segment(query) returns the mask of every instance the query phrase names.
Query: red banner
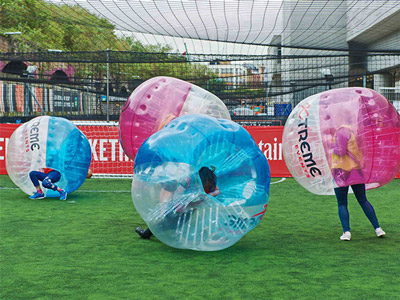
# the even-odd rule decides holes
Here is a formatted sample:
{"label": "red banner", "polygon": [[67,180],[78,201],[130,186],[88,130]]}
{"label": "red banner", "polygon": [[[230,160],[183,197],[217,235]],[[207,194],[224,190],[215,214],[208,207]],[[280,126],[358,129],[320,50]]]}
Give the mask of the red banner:
{"label": "red banner", "polygon": [[[133,162],[125,155],[119,142],[118,126],[93,126],[85,125],[83,126],[77,126],[85,135],[87,137],[92,149],[92,160],[90,168],[94,174],[133,175]],[[9,139],[13,132],[21,124],[0,124],[0,174],[7,174],[5,160],[6,154],[6,150]]]}
{"label": "red banner", "polygon": [[263,152],[269,163],[270,168],[271,172],[271,177],[292,177],[289,171],[286,166],[283,156],[282,142],[283,126],[245,126],[246,130],[250,133],[253,138],[261,151]]}
{"label": "red banner", "polygon": [[92,150],[92,162],[90,168],[94,174],[114,174],[133,175],[133,162],[125,154],[119,142],[118,126],[84,126],[77,126],[85,135],[88,139]]}
{"label": "red banner", "polygon": [[7,174],[6,165],[5,158],[6,160],[6,151],[9,139],[14,131],[21,124],[5,124],[1,123],[0,126],[0,175]]}
{"label": "red banner", "polygon": [[[118,126],[103,126],[85,125],[77,127],[87,136],[92,149],[92,162],[90,168],[94,174],[100,174],[131,175],[133,172],[133,162],[125,155],[119,142]],[[260,149],[266,157],[269,163],[272,177],[291,177],[283,158],[282,141],[283,126],[247,126],[246,129],[251,135]],[[5,162],[7,144],[12,133],[21,124],[0,124],[0,174],[7,174]],[[397,177],[400,178],[400,173]]]}

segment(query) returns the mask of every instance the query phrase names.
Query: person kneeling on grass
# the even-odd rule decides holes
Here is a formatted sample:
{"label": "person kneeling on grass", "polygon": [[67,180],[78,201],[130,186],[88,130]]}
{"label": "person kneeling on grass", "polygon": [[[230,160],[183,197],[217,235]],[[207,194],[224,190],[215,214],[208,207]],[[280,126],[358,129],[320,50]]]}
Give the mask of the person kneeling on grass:
{"label": "person kneeling on grass", "polygon": [[[202,167],[199,171],[199,175],[203,186],[204,191],[208,194],[214,197],[219,196],[220,191],[217,185],[217,180],[216,176],[214,172],[215,171],[215,167],[210,168],[206,167]],[[141,238],[145,239],[149,239],[153,234],[149,228],[144,230],[138,226],[135,231]],[[160,198],[164,200],[172,196],[173,190],[169,191],[168,189],[163,189],[160,194]],[[190,205],[194,203],[190,203],[186,208],[190,206]],[[201,201],[197,201],[196,204],[200,202]]]}
{"label": "person kneeling on grass", "polygon": [[67,200],[67,192],[54,184],[59,181],[61,177],[61,173],[59,171],[49,168],[45,168],[38,171],[31,171],[29,174],[31,180],[37,191],[37,192],[28,198],[33,199],[41,199],[46,198],[40,186],[39,181],[42,181],[42,186],[46,188],[54,191],[58,191],[60,194],[60,200]]}

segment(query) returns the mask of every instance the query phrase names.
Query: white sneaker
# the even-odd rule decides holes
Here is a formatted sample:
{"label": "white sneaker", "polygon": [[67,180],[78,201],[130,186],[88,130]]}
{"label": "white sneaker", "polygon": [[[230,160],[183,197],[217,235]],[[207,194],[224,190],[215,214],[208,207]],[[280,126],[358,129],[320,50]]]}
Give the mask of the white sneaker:
{"label": "white sneaker", "polygon": [[383,237],[386,233],[380,228],[382,227],[379,227],[375,229],[376,235],[379,237]]}
{"label": "white sneaker", "polygon": [[351,235],[350,231],[345,231],[347,232],[344,232],[340,238],[342,240],[346,241],[350,241],[351,237]]}

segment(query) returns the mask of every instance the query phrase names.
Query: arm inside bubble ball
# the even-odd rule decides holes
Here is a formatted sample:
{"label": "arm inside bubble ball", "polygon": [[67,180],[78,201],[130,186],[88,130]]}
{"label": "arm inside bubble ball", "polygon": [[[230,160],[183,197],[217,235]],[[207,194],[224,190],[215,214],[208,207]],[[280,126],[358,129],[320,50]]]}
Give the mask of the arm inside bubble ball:
{"label": "arm inside bubble ball", "polygon": [[179,183],[176,181],[171,181],[164,184],[164,187],[160,191],[159,197],[159,201],[161,205],[160,211],[164,216],[172,211],[176,211],[179,212],[183,209],[188,206],[187,200],[188,201],[187,197],[184,197],[185,192],[186,188],[183,183]]}
{"label": "arm inside bubble ball", "polygon": [[164,189],[161,189],[159,197],[160,201],[160,202],[164,202],[168,201],[172,198],[173,194],[173,192],[167,190],[163,188]]}
{"label": "arm inside bubble ball", "polygon": [[335,137],[335,140],[333,146],[333,152],[337,155],[342,156],[346,154],[347,148],[347,144],[351,136],[351,132],[349,128],[342,127],[337,130]]}
{"label": "arm inside bubble ball", "polygon": [[[206,201],[208,198],[203,195],[199,195],[198,200],[192,201],[185,206],[188,208],[195,208]],[[220,189],[216,186],[214,191],[206,193],[209,195],[213,197],[215,197],[219,195],[220,193]]]}
{"label": "arm inside bubble ball", "polygon": [[220,193],[220,188],[219,190],[218,186],[216,186],[214,191],[212,192],[207,193],[211,196],[215,197],[219,195]]}
{"label": "arm inside bubble ball", "polygon": [[[168,213],[172,206],[176,212],[181,213],[189,209],[194,209],[206,201],[208,197],[204,197],[204,194],[193,193],[190,187],[191,179],[189,177],[184,180],[180,182],[176,181],[172,181],[165,183],[163,188],[160,190],[159,199],[160,203],[164,203],[163,204],[164,209],[161,209],[162,214]],[[220,194],[220,189],[215,184],[215,180],[208,182],[202,181],[204,190],[209,196],[215,197]]]}

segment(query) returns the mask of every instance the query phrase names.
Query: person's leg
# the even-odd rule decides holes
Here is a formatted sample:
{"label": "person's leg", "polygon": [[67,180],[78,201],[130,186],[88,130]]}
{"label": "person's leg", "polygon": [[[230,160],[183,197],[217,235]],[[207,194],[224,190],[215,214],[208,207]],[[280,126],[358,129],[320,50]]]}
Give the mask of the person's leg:
{"label": "person's leg", "polygon": [[52,179],[50,177],[46,177],[43,181],[42,183],[43,187],[47,188],[48,189],[52,189],[50,190],[56,191],[58,187],[57,186],[53,184]]}
{"label": "person's leg", "polygon": [[32,182],[36,189],[40,189],[39,179],[41,181],[43,181],[45,177],[46,178],[47,175],[45,173],[37,171],[31,171],[29,174],[29,176]]}
{"label": "person's leg", "polygon": [[31,171],[29,174],[29,176],[32,182],[36,189],[36,193],[30,196],[29,198],[32,199],[42,199],[44,198],[44,194],[40,186],[39,181],[39,180],[42,181],[45,179],[46,175],[45,173],[37,171]]}
{"label": "person's leg", "polygon": [[51,189],[54,191],[58,191],[60,194],[60,200],[66,200],[67,198],[67,192],[56,185],[54,183],[59,181],[61,177],[61,173],[59,171],[53,170],[47,174],[47,176],[43,181],[42,185],[47,188]]}
{"label": "person's leg", "polygon": [[367,199],[366,196],[365,184],[357,184],[351,186],[355,195],[355,196],[363,210],[365,214],[375,229],[379,228],[380,226],[373,207]]}
{"label": "person's leg", "polygon": [[46,180],[48,185],[48,186],[45,187],[51,189],[54,191],[58,190],[57,191],[61,190],[55,183],[59,181],[61,177],[61,173],[55,170],[53,170],[47,174],[46,178],[50,179],[51,180]]}
{"label": "person's leg", "polygon": [[339,187],[334,189],[338,204],[338,212],[341,223],[343,228],[343,232],[351,231],[350,230],[349,220],[348,203],[347,199],[348,191],[348,187]]}

